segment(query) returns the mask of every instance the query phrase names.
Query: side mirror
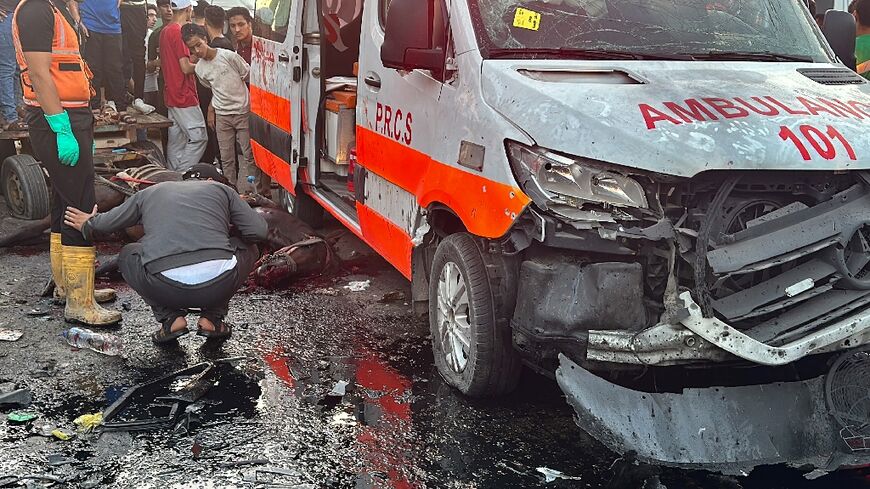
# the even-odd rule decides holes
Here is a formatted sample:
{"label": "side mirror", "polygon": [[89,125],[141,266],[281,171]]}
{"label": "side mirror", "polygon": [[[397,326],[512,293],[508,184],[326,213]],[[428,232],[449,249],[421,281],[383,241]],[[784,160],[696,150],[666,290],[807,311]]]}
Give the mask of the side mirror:
{"label": "side mirror", "polygon": [[447,28],[445,15],[438,0],[428,0],[423,6],[419,0],[391,0],[386,21],[385,38],[381,50],[381,59],[384,66],[390,68],[409,71],[416,69],[429,70],[437,74],[444,71],[446,47],[441,41]]}
{"label": "side mirror", "polygon": [[852,14],[846,12],[835,10],[828,10],[826,14],[823,28],[823,32],[833,50],[842,63],[850,69],[855,71],[857,67],[856,54],[856,43],[857,27],[855,19]]}

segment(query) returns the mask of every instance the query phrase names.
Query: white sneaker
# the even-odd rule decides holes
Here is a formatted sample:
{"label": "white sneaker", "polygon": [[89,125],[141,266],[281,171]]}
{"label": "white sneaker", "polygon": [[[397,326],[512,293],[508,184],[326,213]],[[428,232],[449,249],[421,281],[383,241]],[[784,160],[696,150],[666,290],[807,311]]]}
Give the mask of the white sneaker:
{"label": "white sneaker", "polygon": [[142,114],[144,115],[148,115],[154,112],[156,109],[155,107],[146,103],[141,99],[138,98],[133,101],[132,106],[134,108]]}

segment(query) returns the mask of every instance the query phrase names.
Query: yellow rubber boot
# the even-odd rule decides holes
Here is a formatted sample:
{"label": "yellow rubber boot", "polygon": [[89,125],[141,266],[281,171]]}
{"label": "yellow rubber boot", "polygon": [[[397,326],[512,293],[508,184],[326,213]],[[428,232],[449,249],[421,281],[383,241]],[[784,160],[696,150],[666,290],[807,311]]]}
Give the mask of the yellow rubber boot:
{"label": "yellow rubber boot", "polygon": [[[51,233],[50,248],[50,257],[52,277],[55,284],[54,293],[54,301],[59,304],[63,304],[67,301],[64,287],[63,272],[62,243],[60,233]],[[116,292],[112,289],[96,289],[94,292],[94,298],[99,303],[115,301],[116,297]]]}
{"label": "yellow rubber boot", "polygon": [[94,298],[94,264],[96,253],[95,247],[83,247],[63,246],[62,251],[64,283],[67,298],[64,316],[67,320],[81,323],[91,326],[108,326],[120,322],[122,318],[120,312],[105,309],[98,305]]}

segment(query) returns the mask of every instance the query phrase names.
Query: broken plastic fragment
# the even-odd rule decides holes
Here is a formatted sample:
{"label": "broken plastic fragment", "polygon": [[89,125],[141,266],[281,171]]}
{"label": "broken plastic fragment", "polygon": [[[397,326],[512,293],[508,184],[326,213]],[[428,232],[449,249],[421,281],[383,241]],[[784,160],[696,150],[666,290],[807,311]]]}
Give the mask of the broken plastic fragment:
{"label": "broken plastic fragment", "polygon": [[0,328],[0,341],[7,341],[12,342],[16,341],[22,337],[23,333],[22,331]]}
{"label": "broken plastic fragment", "polygon": [[7,420],[13,423],[25,423],[33,420],[38,418],[38,414],[25,412],[16,412],[18,411],[7,414]]}
{"label": "broken plastic fragment", "polygon": [[367,290],[370,286],[371,282],[369,279],[364,281],[352,281],[347,285],[343,287],[343,288],[348,290],[352,292],[361,292]]}
{"label": "broken plastic fragment", "polygon": [[79,427],[79,431],[86,433],[90,431],[101,424],[103,419],[103,415],[100,411],[99,413],[81,415],[72,422]]}
{"label": "broken plastic fragment", "polygon": [[344,397],[346,394],[346,389],[349,384],[345,381],[338,381],[333,388],[327,395],[335,397]]}
{"label": "broken plastic fragment", "polygon": [[539,467],[535,470],[540,473],[544,476],[546,484],[552,482],[558,479],[567,480],[581,480],[581,477],[572,476],[568,476],[559,471],[552,469],[544,467]]}
{"label": "broken plastic fragment", "polygon": [[59,428],[52,431],[51,434],[56,438],[62,441],[68,441],[76,435]]}

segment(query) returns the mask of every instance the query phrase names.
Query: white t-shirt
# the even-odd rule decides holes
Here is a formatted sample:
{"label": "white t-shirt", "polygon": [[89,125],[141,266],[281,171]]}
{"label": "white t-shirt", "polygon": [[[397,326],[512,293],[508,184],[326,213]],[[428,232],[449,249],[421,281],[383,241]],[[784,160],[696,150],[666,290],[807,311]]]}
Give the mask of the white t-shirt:
{"label": "white t-shirt", "polygon": [[248,89],[244,81],[249,75],[250,67],[238,53],[224,49],[216,49],[217,55],[211,60],[199,59],[195,66],[195,73],[205,87],[212,89],[213,95],[212,104],[217,115],[233,115],[248,114],[250,110],[250,97]]}
{"label": "white t-shirt", "polygon": [[[158,72],[150,73],[146,72],[144,83],[144,93],[156,92],[159,90],[158,83]],[[149,40],[153,32],[153,29],[149,29],[145,40],[146,54]]]}
{"label": "white t-shirt", "polygon": [[230,259],[222,260],[213,260],[172,269],[160,272],[166,277],[174,281],[187,285],[199,285],[210,281],[218,277],[227,271],[234,269],[237,264],[237,260],[234,255]]}

